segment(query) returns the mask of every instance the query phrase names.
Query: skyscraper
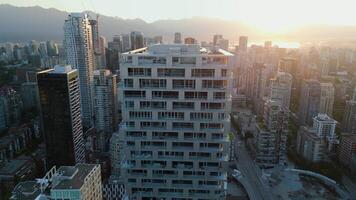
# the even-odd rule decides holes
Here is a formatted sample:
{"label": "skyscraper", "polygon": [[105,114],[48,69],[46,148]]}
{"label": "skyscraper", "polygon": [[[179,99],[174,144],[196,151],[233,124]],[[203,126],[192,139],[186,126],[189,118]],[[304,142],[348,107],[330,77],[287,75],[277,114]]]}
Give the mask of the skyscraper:
{"label": "skyscraper", "polygon": [[106,63],[105,62],[105,45],[106,41],[104,37],[102,36],[100,36],[99,30],[99,26],[98,15],[97,17],[94,21],[94,19],[90,19],[89,22],[90,23],[92,36],[91,35],[93,46],[94,53],[94,57],[95,63],[94,61],[95,67],[93,68],[97,69],[100,69],[104,67],[105,67]]}
{"label": "skyscraper", "polygon": [[210,51],[202,48],[198,45],[176,45],[154,45],[139,51],[135,51],[122,54],[120,73],[123,84],[121,92],[122,98],[123,121],[120,127],[119,139],[112,140],[113,142],[120,140],[115,145],[120,153],[116,158],[121,166],[121,175],[130,198],[145,199],[154,197],[160,199],[182,198],[197,199],[219,199],[224,198],[226,189],[227,167],[229,144],[227,137],[230,127],[229,113],[231,108],[232,71],[232,54],[222,50]]}
{"label": "skyscraper", "polygon": [[260,166],[265,167],[269,167],[273,166],[277,164],[282,164],[286,162],[286,147],[288,131],[288,127],[289,111],[286,107],[282,106],[281,102],[275,101],[268,99],[264,105],[263,122],[264,126],[258,125],[256,126],[257,130],[257,134],[255,139],[256,149],[256,161]]}
{"label": "skyscraper", "polygon": [[100,66],[101,64],[100,68],[104,68],[106,65],[106,57],[105,52],[106,54],[105,49],[106,45],[107,41],[106,43],[106,38],[104,36],[100,36],[99,39],[99,46],[101,55],[100,56]]}
{"label": "skyscraper", "polygon": [[290,74],[283,72],[278,72],[276,77],[272,79],[271,80],[270,86],[271,88],[270,95],[270,99],[275,101],[279,101],[285,108],[289,109],[290,103],[291,94],[292,84],[292,77]]}
{"label": "skyscraper", "polygon": [[343,117],[342,126],[342,130],[347,133],[356,133],[356,88],[355,86],[353,93],[352,99],[348,101],[346,101],[345,112]]}
{"label": "skyscraper", "polygon": [[88,127],[88,128],[93,126],[93,81],[94,59],[94,52],[92,36],[92,27],[90,24],[89,19],[87,15],[82,16],[78,13],[71,13],[65,21],[64,26],[64,40],[63,45],[65,50],[66,56],[66,60],[67,64],[71,65],[79,71],[81,105],[82,113],[83,126]]}
{"label": "skyscraper", "polygon": [[122,48],[122,36],[120,35],[117,35],[113,36],[113,41],[108,43],[108,48],[114,50],[118,51],[116,52],[121,52]]}
{"label": "skyscraper", "polygon": [[214,46],[218,45],[218,41],[221,39],[223,39],[223,36],[218,34],[215,34],[213,37],[213,44]]}
{"label": "skyscraper", "polygon": [[298,115],[299,121],[301,125],[307,125],[305,124],[311,125],[313,121],[313,117],[315,116],[319,113],[320,105],[321,88],[319,82],[315,80],[304,80],[302,84],[302,88],[301,92],[299,109],[298,111]]}
{"label": "skyscraper", "polygon": [[142,32],[136,31],[132,31],[130,35],[131,46],[131,50],[139,49],[144,47],[144,37]]}
{"label": "skyscraper", "polygon": [[132,43],[131,38],[129,34],[121,34],[122,44],[122,50],[119,52],[126,52],[130,51],[132,47],[131,43],[131,41]]}
{"label": "skyscraper", "polygon": [[95,126],[97,131],[102,132],[99,134],[103,134],[103,140],[100,145],[102,149],[107,149],[111,135],[115,130],[118,122],[117,109],[118,104],[116,82],[116,75],[111,74],[110,70],[95,70],[94,73],[94,94],[95,94],[94,98],[95,106],[94,104],[95,118]]}
{"label": "skyscraper", "polygon": [[12,88],[7,86],[4,86],[0,87],[0,130],[5,129],[3,128],[8,128],[14,125],[19,125],[21,120],[21,113],[23,105],[22,98],[21,100],[21,95]]}
{"label": "skyscraper", "polygon": [[176,32],[174,35],[174,43],[177,44],[181,44],[182,42],[182,36],[180,32]]}
{"label": "skyscraper", "polygon": [[243,52],[247,51],[248,39],[248,37],[246,36],[240,36],[239,39],[239,51]]}
{"label": "skyscraper", "polygon": [[335,89],[332,83],[320,83],[321,91],[320,102],[320,106],[319,113],[324,113],[328,115],[329,116],[333,116],[333,109],[334,101]]}
{"label": "skyscraper", "polygon": [[37,80],[39,91],[41,114],[44,136],[46,146],[47,166],[50,167],[54,165],[60,166],[63,165],[72,165],[83,162],[85,158],[82,123],[81,118],[80,102],[79,87],[78,70],[74,70],[69,66],[57,66],[52,69],[47,70],[37,73]]}
{"label": "skyscraper", "polygon": [[98,20],[96,19],[89,19],[89,23],[91,28],[91,37],[94,53],[96,55],[101,53],[100,44],[100,37],[99,33]]}

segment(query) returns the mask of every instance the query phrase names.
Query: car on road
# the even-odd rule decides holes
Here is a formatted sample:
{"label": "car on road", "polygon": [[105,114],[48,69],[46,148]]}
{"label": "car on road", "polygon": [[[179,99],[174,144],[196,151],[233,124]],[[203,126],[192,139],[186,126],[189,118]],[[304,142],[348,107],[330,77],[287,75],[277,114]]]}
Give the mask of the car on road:
{"label": "car on road", "polygon": [[235,169],[234,168],[232,175],[233,177],[237,179],[241,177],[242,175],[242,174],[239,170]]}

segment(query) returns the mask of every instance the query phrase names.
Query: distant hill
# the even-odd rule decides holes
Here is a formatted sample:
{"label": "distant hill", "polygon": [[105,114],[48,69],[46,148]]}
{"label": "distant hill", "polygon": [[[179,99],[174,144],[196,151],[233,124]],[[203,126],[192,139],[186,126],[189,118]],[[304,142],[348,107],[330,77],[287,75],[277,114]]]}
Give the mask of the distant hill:
{"label": "distant hill", "polygon": [[[239,35],[248,35],[251,40],[264,40],[277,38],[282,40],[299,41],[330,40],[356,40],[356,27],[319,25],[315,26],[308,26],[300,27],[282,35],[264,35],[252,27],[238,21],[201,17],[195,17],[187,19],[175,20],[159,20],[152,23],[148,23],[140,19],[125,19],[100,15],[99,22],[102,34],[110,41],[114,34],[127,33],[134,30],[141,31],[147,36],[163,35],[165,41],[171,41],[175,31],[179,31],[185,36],[192,36],[197,38],[201,41],[212,40],[212,35],[216,33],[223,34],[225,38],[236,41]],[[21,42],[26,42],[32,40],[40,40],[38,41],[50,40],[61,41],[63,38],[63,24],[68,13],[54,9],[47,9],[36,6],[34,7],[17,7],[6,4],[0,5],[0,42],[8,41]],[[96,17],[90,11],[92,17]]]}

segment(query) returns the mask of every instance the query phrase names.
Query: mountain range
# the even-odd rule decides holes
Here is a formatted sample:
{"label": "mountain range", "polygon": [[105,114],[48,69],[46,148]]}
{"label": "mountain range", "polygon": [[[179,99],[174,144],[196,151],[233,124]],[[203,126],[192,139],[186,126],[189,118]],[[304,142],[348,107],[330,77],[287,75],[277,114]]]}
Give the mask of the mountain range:
{"label": "mountain range", "polygon": [[[157,35],[162,35],[165,41],[172,41],[174,32],[181,32],[183,37],[190,36],[198,38],[201,41],[211,41],[213,34],[221,34],[231,41],[237,41],[239,35],[248,35],[250,40],[257,41],[278,39],[278,40],[299,42],[310,41],[356,41],[356,26],[315,25],[302,26],[297,28],[292,29],[282,34],[267,34],[263,33],[254,27],[238,21],[204,17],[197,17],[175,20],[160,20],[150,23],[138,18],[136,19],[121,19],[123,18],[99,15],[99,24],[101,32],[109,41],[115,34],[126,33],[133,31],[142,31],[147,36],[151,37]],[[63,37],[63,22],[69,13],[52,8],[47,9],[38,6],[30,7],[17,7],[7,4],[0,4],[0,42],[10,41],[17,42],[26,42],[32,40],[42,41],[47,40],[62,41]],[[96,15],[92,12],[88,10],[89,16],[96,17]]]}

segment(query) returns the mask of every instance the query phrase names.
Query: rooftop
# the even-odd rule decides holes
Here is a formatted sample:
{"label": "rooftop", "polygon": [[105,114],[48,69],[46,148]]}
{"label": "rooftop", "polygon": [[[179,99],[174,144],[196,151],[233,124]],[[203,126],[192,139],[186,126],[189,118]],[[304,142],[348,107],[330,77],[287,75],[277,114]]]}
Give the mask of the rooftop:
{"label": "rooftop", "polygon": [[105,76],[109,76],[111,74],[110,70],[103,69],[101,70],[94,70],[93,74],[95,75],[93,76],[99,76],[101,72],[103,72]]}
{"label": "rooftop", "polygon": [[49,73],[67,73],[71,71],[72,71],[72,69],[71,65],[63,65],[65,66],[60,65],[56,65],[55,67],[54,65],[54,70]]}
{"label": "rooftop", "polygon": [[337,123],[334,119],[328,116],[327,114],[323,113],[319,113],[318,115],[313,118],[313,119],[318,121],[321,122],[330,122]]}
{"label": "rooftop", "polygon": [[21,182],[17,184],[12,192],[12,197],[11,195],[10,200],[33,200],[39,197],[41,193],[40,184],[36,181],[24,181],[26,182]]}
{"label": "rooftop", "polygon": [[95,164],[78,164],[75,166],[61,166],[53,177],[53,184],[52,189],[56,190],[57,189],[80,189],[84,183],[85,179],[88,175],[96,166]]}
{"label": "rooftop", "polygon": [[209,49],[203,48],[199,45],[195,44],[156,44],[151,46],[139,49],[138,49],[124,53],[124,54],[128,55],[129,54],[150,55],[164,55],[168,54],[179,55],[183,54],[196,55],[206,54],[209,55],[221,55],[230,56],[234,55],[230,53],[229,52],[222,49]]}
{"label": "rooftop", "polygon": [[76,69],[73,69],[71,65],[55,65],[54,68],[41,71],[36,74],[40,74],[45,73],[52,74],[66,74],[76,71]]}

